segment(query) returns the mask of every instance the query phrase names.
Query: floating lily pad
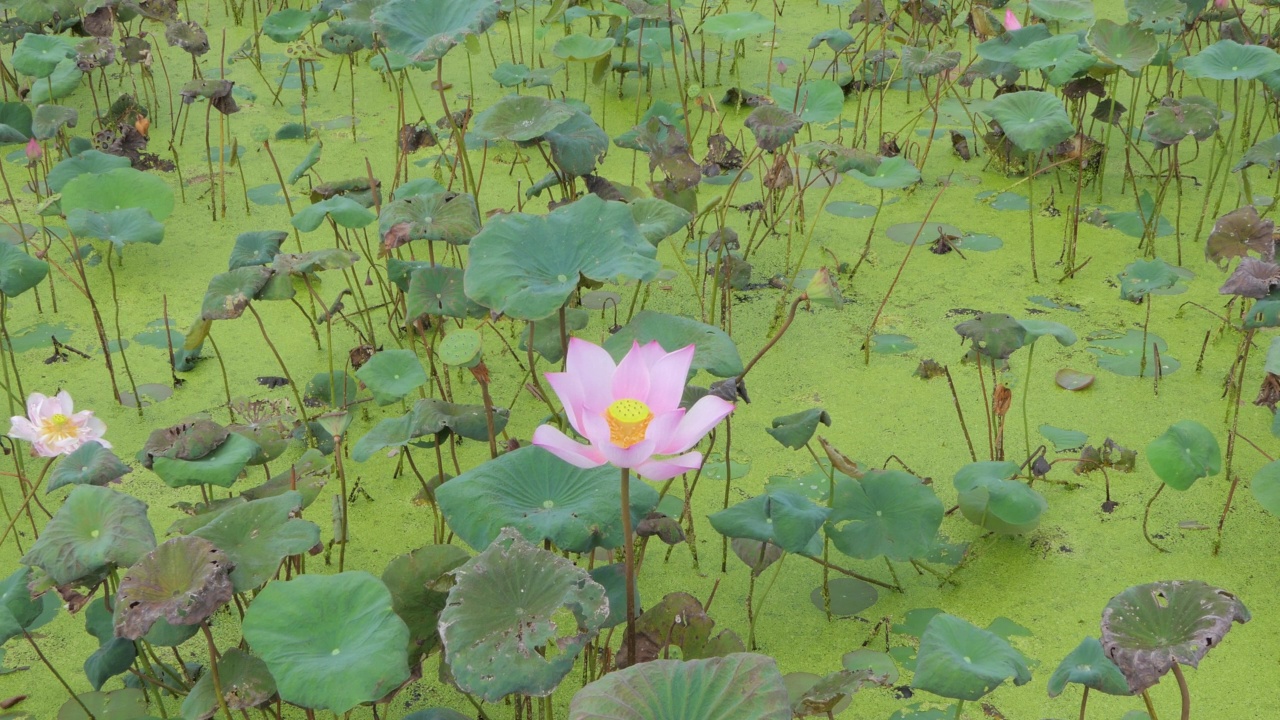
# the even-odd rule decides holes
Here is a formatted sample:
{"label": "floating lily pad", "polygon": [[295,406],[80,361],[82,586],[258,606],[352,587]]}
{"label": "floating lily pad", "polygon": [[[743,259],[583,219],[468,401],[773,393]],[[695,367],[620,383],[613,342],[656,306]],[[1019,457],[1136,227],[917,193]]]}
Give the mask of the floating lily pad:
{"label": "floating lily pad", "polygon": [[[482,551],[507,527],[515,528],[530,542],[550,541],[560,550],[587,552],[597,547],[616,548],[622,545],[620,478],[617,469],[610,466],[586,469],[570,466],[542,448],[527,447],[506,454],[472,469],[442,485],[436,492],[440,507],[452,530],[471,547]],[[631,514],[634,522],[640,522],[658,502],[657,493],[647,485],[632,483],[630,491]]]}
{"label": "floating lily pad", "polygon": [[855,218],[859,219],[873,217],[876,213],[876,206],[847,201],[836,201],[828,203],[824,208],[827,212],[840,217]]}
{"label": "floating lily pad", "polygon": [[1088,436],[1085,432],[1059,428],[1048,424],[1042,424],[1038,429],[1041,435],[1051,443],[1056,451],[1061,452],[1079,449],[1087,442]]}
{"label": "floating lily pad", "polygon": [[[878,599],[878,593],[875,586],[855,578],[847,577],[840,577],[829,580],[829,608],[832,615],[843,617],[853,617],[874,606]],[[812,590],[810,594],[811,603],[820,611],[825,613],[828,608],[827,600],[824,596],[824,588],[820,585]]]}
{"label": "floating lily pad", "polygon": [[350,571],[334,575],[303,574],[291,580],[271,582],[256,596],[245,613],[242,626],[244,638],[265,663],[283,700],[306,708],[331,710],[340,715],[361,703],[379,700],[410,677],[407,659],[410,631],[394,611],[391,593],[381,581],[368,573]]}
{"label": "floating lily pad", "polygon": [[1094,340],[1090,344],[1087,350],[1097,357],[1099,367],[1123,376],[1138,377],[1142,367],[1142,359],[1145,354],[1145,374],[1155,375],[1156,369],[1153,347],[1159,351],[1161,375],[1168,375],[1178,370],[1181,364],[1167,352],[1167,343],[1161,338],[1153,333],[1146,334],[1146,346],[1143,345],[1143,333],[1139,330],[1128,330],[1123,336]]}
{"label": "floating lily pad", "polygon": [[875,334],[871,340],[871,351],[878,354],[898,354],[907,352],[916,348],[916,344],[906,335],[894,334]]}
{"label": "floating lily pad", "polygon": [[1078,391],[1091,387],[1095,379],[1094,375],[1066,368],[1058,371],[1055,375],[1055,383],[1060,387],[1066,390],[1073,391]]}
{"label": "floating lily pad", "polygon": [[[534,696],[548,696],[573,668],[577,656],[594,637],[610,613],[604,588],[569,561],[523,540],[515,529],[507,528],[481,553],[454,570],[455,585],[449,590],[448,603],[440,615],[439,628],[449,666],[457,686],[487,702],[495,702],[512,693]],[[555,651],[542,656],[537,650],[553,645]]]}
{"label": "floating lily pad", "polygon": [[1103,610],[1101,643],[1107,655],[1122,671],[1133,694],[1143,692],[1153,685],[1177,663],[1195,668],[1209,650],[1219,645],[1234,623],[1245,623],[1251,619],[1250,613],[1233,594],[1198,581],[1165,581],[1131,587],[1113,598]]}

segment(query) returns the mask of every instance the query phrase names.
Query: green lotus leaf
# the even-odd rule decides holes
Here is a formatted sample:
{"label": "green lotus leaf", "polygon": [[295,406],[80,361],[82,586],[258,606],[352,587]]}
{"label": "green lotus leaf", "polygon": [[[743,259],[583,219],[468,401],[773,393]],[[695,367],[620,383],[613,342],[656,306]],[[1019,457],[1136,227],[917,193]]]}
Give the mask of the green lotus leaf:
{"label": "green lotus leaf", "polygon": [[407,656],[410,631],[394,610],[391,593],[382,581],[363,571],[350,571],[332,575],[302,575],[291,580],[271,582],[256,596],[245,613],[242,634],[254,652],[264,661],[283,700],[305,708],[326,709],[341,714],[362,703],[380,700],[410,677]]}
{"label": "green lotus leaf", "polygon": [[370,389],[377,405],[387,405],[398,401],[427,382],[427,375],[414,351],[393,349],[376,352],[356,373],[356,377]]}
{"label": "green lotus leaf", "polygon": [[[536,352],[549,362],[558,363],[564,358],[566,348],[561,342],[558,325],[549,322],[540,325],[535,322],[526,323],[522,332],[518,346],[520,350],[528,351],[531,332],[534,339],[533,347]],[[567,334],[586,328],[591,318],[591,312],[578,308],[570,308],[565,310],[565,329]]]}
{"label": "green lotus leaf", "polygon": [[[136,688],[123,688],[108,692],[94,692],[78,694],[75,699],[68,699],[59,709],[55,720],[152,720],[153,716],[147,712],[148,698],[144,691]],[[85,713],[85,708],[89,710],[90,715]]]}
{"label": "green lotus leaf", "polygon": [[475,116],[472,131],[481,137],[521,142],[536,140],[570,118],[575,113],[574,109],[565,103],[536,96],[511,94],[502,98]]}
{"label": "green lotus leaf", "polygon": [[331,374],[327,372],[318,373],[308,382],[304,391],[304,401],[310,400],[322,403],[336,409],[344,409],[356,402],[360,387],[356,379],[344,371],[337,371]]}
{"label": "green lotus leaf", "polygon": [[980,629],[957,617],[943,613],[930,620],[921,637],[912,688],[948,698],[967,701],[979,700],[1008,679],[1020,686],[1030,681],[1031,675],[1026,659],[1005,640],[990,632]]}
{"label": "green lotus leaf", "polygon": [[693,214],[669,202],[656,198],[641,198],[629,204],[633,217],[640,232],[650,243],[656,246],[664,239],[690,223],[693,218]]}
{"label": "green lotus leaf", "polygon": [[[674,592],[665,596],[656,604],[646,609],[636,621],[636,664],[644,664],[670,655],[672,647],[679,648],[680,656],[689,660],[717,657],[743,652],[745,648],[740,638],[730,629],[713,634],[716,622],[708,616],[700,601],[688,593]],[[628,667],[630,652],[628,642],[625,638],[615,658],[619,668]]]}
{"label": "green lotus leaf", "polygon": [[655,276],[660,268],[654,247],[640,234],[626,204],[606,201],[591,193],[542,217],[513,212],[494,218],[472,239],[464,282],[466,295],[483,306],[521,319],[536,320],[550,316],[566,303],[582,277],[601,282],[625,278],[646,281]]}
{"label": "green lotus leaf", "polygon": [[31,32],[23,35],[14,48],[11,58],[12,67],[19,73],[38,79],[44,79],[51,75],[59,63],[75,56],[75,43],[68,38],[58,35],[48,35]]}
{"label": "green lotus leaf", "polygon": [[1130,330],[1120,337],[1092,341],[1087,350],[1096,356],[1100,368],[1125,376],[1137,377],[1141,374],[1157,372],[1155,355],[1158,350],[1161,376],[1168,375],[1179,369],[1180,363],[1168,353],[1168,344],[1161,338],[1151,333],[1144,334],[1141,330]]}
{"label": "green lotus leaf", "polygon": [[262,21],[262,33],[276,42],[281,43],[291,43],[299,39],[313,24],[312,13],[291,7],[268,14]]}
{"label": "green lotus leaf", "polygon": [[1088,44],[1092,46],[1102,60],[1122,68],[1135,77],[1152,61],[1160,48],[1154,32],[1140,28],[1135,22],[1122,25],[1105,18],[1096,21],[1090,29],[1086,37]]}
{"label": "green lotus leaf", "polygon": [[[872,680],[871,671],[841,669],[825,676],[804,672],[797,672],[786,675],[784,679],[789,691],[789,699],[793,715],[798,718],[813,716],[832,716],[843,711],[851,702],[851,695]],[[836,582],[853,578],[838,578]]]}
{"label": "green lotus leaf", "polygon": [[[276,695],[276,684],[265,663],[260,659],[238,648],[233,647],[223,652],[217,663],[218,676],[227,708],[233,711],[245,711],[262,705]],[[181,707],[181,714],[184,720],[208,720],[218,714],[220,710],[213,673],[203,672],[186,697]]]}
{"label": "green lotus leaf", "polygon": [[[292,185],[298,181],[304,175],[319,161],[323,146],[321,142],[317,142],[313,144],[308,153],[304,158],[290,173],[287,180],[288,185]],[[303,134],[299,134],[299,138],[305,138],[305,126],[301,130]]]}
{"label": "green lotus leaf", "polygon": [[[398,418],[384,419],[358,441],[352,450],[352,458],[358,462],[364,462],[377,452],[386,448],[403,446],[418,438],[430,435],[441,439],[443,433],[452,432],[462,437],[479,441],[488,441],[487,422],[483,406],[453,404],[432,398],[418,400],[410,412]],[[510,413],[506,408],[494,408],[494,433],[500,433],[505,429]]]}
{"label": "green lotus leaf", "polygon": [[551,160],[565,177],[580,177],[592,173],[609,149],[609,137],[599,125],[584,111],[575,111],[570,117],[543,135],[542,139],[546,141],[550,149]]}
{"label": "green lotus leaf", "polygon": [[1043,513],[1047,508],[1047,502],[1043,496],[1023,482],[1011,479],[1020,470],[1015,462],[1001,461],[972,463],[961,468],[954,477],[953,483],[959,493],[959,506],[964,517],[974,524],[996,533],[1008,535],[1024,534],[1033,530],[1039,525]]}
{"label": "green lotus leaf", "polygon": [[77,61],[73,56],[59,61],[52,74],[38,82],[34,83],[27,97],[27,102],[37,106],[55,101],[70,96],[80,87],[85,75],[79,68]]}
{"label": "green lotus leaf", "polygon": [[290,223],[301,232],[310,232],[316,230],[324,221],[327,216],[338,226],[352,229],[364,227],[378,218],[375,214],[354,200],[344,195],[338,195],[306,207],[293,216]]}
{"label": "green lotus leaf", "polygon": [[168,184],[162,178],[127,167],[121,167],[101,173],[86,173],[78,175],[63,185],[61,203],[62,210],[68,214],[79,208],[104,213],[109,213],[127,208],[145,208],[156,221],[163,221],[172,213],[174,206],[174,195]]}
{"label": "green lotus leaf", "polygon": [[1047,21],[1058,22],[1081,22],[1088,23],[1094,21],[1094,9],[1091,0],[1030,0],[1029,7],[1032,13],[1038,17]]}
{"label": "green lotus leaf", "polygon": [[127,466],[112,452],[96,441],[89,441],[59,461],[50,473],[46,493],[67,485],[89,485],[102,486],[117,480],[133,470]]}
{"label": "green lotus leaf", "polygon": [[768,33],[774,31],[774,23],[759,13],[751,11],[743,11],[718,14],[708,18],[701,25],[701,31],[705,34],[714,36],[722,42],[731,43],[736,43],[754,35]]}
{"label": "green lotus leaf", "polygon": [[833,121],[839,117],[842,111],[845,98],[843,91],[837,82],[827,79],[806,81],[796,87],[779,87],[774,94],[774,98],[780,107],[797,115],[803,123],[821,123]]}
{"label": "green lotus leaf", "polygon": [[1173,424],[1165,433],[1151,442],[1146,449],[1147,460],[1156,474],[1166,485],[1176,490],[1187,490],[1197,479],[1218,474],[1221,470],[1221,452],[1216,437],[1203,425],[1193,420],[1184,420]]}
{"label": "green lotus leaf", "polygon": [[909,160],[901,157],[881,158],[871,171],[867,172],[856,166],[848,169],[846,173],[870,187],[881,190],[895,189],[900,190],[920,182],[921,178],[919,170],[914,167]]}
{"label": "green lotus leaf", "polygon": [[152,468],[155,457],[165,457],[186,460],[197,460],[206,456],[226,441],[230,431],[209,419],[198,418],[188,422],[155,430],[150,433],[140,454],[140,458],[145,468]]}
{"label": "green lotus leaf", "polygon": [[870,670],[874,678],[891,685],[896,682],[899,676],[898,668],[892,657],[886,653],[867,649],[860,649],[845,654],[842,658],[841,663],[847,670]]}
{"label": "green lotus leaf", "polygon": [[[626,589],[625,566],[622,562],[608,565],[598,565],[589,571],[590,578],[604,587],[609,607],[609,616],[603,624],[602,629],[612,628],[622,624],[626,621]],[[641,607],[640,593],[636,589],[634,597],[635,607]]]}
{"label": "green lotus leaf", "polygon": [[122,607],[115,620],[115,631],[118,636],[136,640],[144,636],[160,616],[174,625],[191,625],[203,623],[216,611],[231,599],[233,592],[228,573],[232,565],[225,554],[211,543],[199,537],[183,536],[163,543],[125,571],[121,579],[117,597]]}
{"label": "green lotus leaf", "polygon": [[425,315],[461,318],[478,318],[487,315],[487,309],[470,299],[464,291],[464,271],[458,268],[438,265],[428,266],[414,269],[409,276],[406,297],[406,319],[409,324]]}
{"label": "green lotus leaf", "polygon": [[955,331],[962,337],[971,341],[974,352],[985,358],[992,359],[1006,359],[1014,352],[1028,343],[1028,333],[1026,328],[1010,315],[1001,313],[982,313],[955,326]]}
{"label": "green lotus leaf", "polygon": [[38,139],[43,140],[52,139],[64,127],[73,128],[77,125],[78,117],[78,111],[74,108],[59,105],[46,104],[38,106],[34,113],[32,123],[32,134]]}
{"label": "green lotus leaf", "polygon": [[1019,320],[1019,324],[1026,330],[1026,345],[1033,344],[1042,337],[1053,336],[1061,346],[1072,346],[1078,339],[1077,334],[1067,326],[1057,322],[1041,320]]}
{"label": "green lotus leaf", "polygon": [[575,694],[569,708],[569,720],[666,720],[670,718],[696,718],[700,720],[789,720],[792,716],[787,689],[773,659],[762,655],[739,653],[721,657],[691,661],[657,660],[608,674]]}
{"label": "green lotus leaf", "polygon": [[835,29],[826,30],[813,36],[808,44],[807,49],[814,50],[820,45],[825,43],[832,52],[839,53],[843,51],[855,42],[855,38],[848,32],[840,28],[833,28]]}
{"label": "green lotus leaf", "polygon": [[197,460],[188,460],[155,456],[152,468],[169,487],[176,488],[201,484],[210,484],[226,488],[231,486],[251,459],[257,454],[259,447],[254,441],[239,434],[231,433],[224,442],[209,454]]}
{"label": "green lotus leaf", "polygon": [[359,260],[359,255],[352,251],[336,248],[327,248],[299,253],[277,253],[273,259],[271,267],[277,276],[292,275],[296,276],[309,275],[325,270],[344,269],[351,267]]}
{"label": "green lotus leaf", "polygon": [[1174,145],[1188,137],[1192,137],[1197,141],[1202,141],[1211,137],[1218,131],[1221,113],[1213,102],[1201,97],[1189,96],[1178,99],[1162,98],[1159,104],[1144,117],[1143,130],[1146,136],[1154,143],[1157,150]]}
{"label": "green lotus leaf", "polygon": [[1004,94],[987,104],[981,111],[998,122],[1005,135],[1023,152],[1036,152],[1050,148],[1067,139],[1075,133],[1075,128],[1068,116],[1061,100],[1047,92],[1039,91],[1019,91]]}
{"label": "green lotus leaf", "polygon": [[414,666],[439,645],[438,623],[440,612],[446,605],[448,587],[452,584],[448,574],[471,557],[462,549],[453,545],[429,545],[391,559],[382,574],[382,579],[390,591],[394,610],[410,629],[408,653],[410,666]]}
{"label": "green lotus leaf", "polygon": [[1058,428],[1048,424],[1043,424],[1038,427],[1038,431],[1054,446],[1055,450],[1061,452],[1079,449],[1085,445],[1089,436],[1084,432]]}
{"label": "green lotus leaf", "polygon": [[976,54],[985,61],[1003,64],[1010,64],[1015,54],[1020,50],[1032,44],[1050,38],[1049,27],[1045,24],[1035,23],[1019,29],[1002,33],[991,39],[980,43],[975,49]]}
{"label": "green lotus leaf", "polygon": [[379,233],[388,249],[416,240],[444,241],[456,245],[466,245],[480,229],[480,219],[474,195],[443,192],[415,195],[392,201],[384,206],[379,217]]}
{"label": "green lotus leaf", "polygon": [[1050,697],[1057,697],[1065,688],[1068,683],[1076,683],[1107,694],[1116,695],[1130,695],[1128,682],[1119,668],[1107,657],[1099,640],[1088,636],[1069,654],[1062,661],[1048,680],[1048,692]]}
{"label": "green lotus leaf", "polygon": [[165,229],[164,225],[156,220],[147,209],[140,207],[132,207],[104,213],[81,208],[70,210],[67,215],[67,225],[72,232],[80,236],[104,240],[112,243],[118,252],[122,252],[126,244],[135,243],[159,244],[163,240]]}
{"label": "green lotus leaf", "polygon": [[770,428],[766,428],[766,432],[785,447],[795,450],[802,448],[809,442],[820,423],[827,426],[831,425],[831,418],[828,412],[820,407],[811,409],[773,419]]}
{"label": "green lotus leaf", "polygon": [[682,123],[685,116],[681,106],[663,99],[656,99],[648,108],[641,117],[639,123],[614,139],[614,143],[620,147],[643,152],[648,152],[645,147],[639,144],[639,136],[642,129],[648,125],[650,120],[657,120],[661,124],[672,126]]}
{"label": "green lotus leaf", "polygon": [[1228,39],[1222,39],[1192,56],[1180,60],[1176,65],[1190,77],[1217,80],[1253,80],[1260,76],[1280,69],[1280,55],[1270,48],[1260,45],[1243,45]]}
{"label": "green lotus leaf", "polygon": [[585,34],[575,33],[566,36],[557,41],[552,48],[552,54],[563,60],[585,62],[595,60],[609,53],[617,42],[611,37],[596,38]]}
{"label": "green lotus leaf", "polygon": [[252,231],[239,234],[236,238],[228,263],[228,270],[233,270],[244,267],[269,265],[279,252],[281,244],[289,235],[283,231]]}
{"label": "green lotus leaf", "polygon": [[[616,469],[609,465],[587,469],[570,466],[542,448],[528,447],[510,452],[470,470],[440,486],[436,493],[438,503],[451,529],[471,547],[482,551],[507,527],[515,528],[530,542],[551,541],[557,549],[575,552],[588,552],[596,547],[615,548],[622,545],[620,477]],[[643,519],[657,504],[658,494],[645,483],[632,483],[630,493],[630,511],[634,523]]]}
{"label": "green lotus leaf", "polygon": [[238,318],[249,304],[267,284],[274,273],[270,268],[261,266],[248,266],[238,268],[216,275],[211,279],[202,303],[201,317],[205,320],[222,320]]}
{"label": "green lotus leaf", "polygon": [[499,86],[504,88],[515,87],[528,80],[531,76],[530,68],[524,63],[515,64],[508,62],[504,62],[495,67],[494,71],[491,73],[491,77],[497,82]]}
{"label": "green lotus leaf", "polygon": [[848,556],[870,560],[882,555],[893,561],[907,561],[927,555],[936,546],[936,533],[941,524],[944,507],[932,489],[910,474],[894,470],[872,470],[857,481],[842,475],[837,476],[831,514],[827,520],[826,532],[837,549]]}
{"label": "green lotus leaf", "polygon": [[[454,570],[455,582],[438,622],[446,659],[458,688],[493,703],[513,693],[529,696],[549,695],[574,666],[577,656],[597,634],[610,612],[604,588],[590,579],[588,573],[567,560],[525,541],[514,528],[507,528],[481,553]],[[442,491],[455,481],[440,486]],[[555,652],[539,653],[551,647]]]}
{"label": "green lotus leaf", "polygon": [[1101,643],[1107,655],[1121,670],[1128,681],[1129,689],[1135,694],[1145,691],[1172,669],[1174,663],[1196,667],[1207,652],[1220,644],[1234,623],[1244,623],[1252,619],[1249,611],[1233,594],[1199,581],[1164,581],[1131,587],[1113,598],[1103,610]]}
{"label": "green lotus leaf", "polygon": [[128,158],[108,154],[95,150],[87,150],[79,154],[62,160],[49,171],[46,181],[53,192],[60,192],[72,180],[82,175],[91,174],[102,174],[116,169],[130,167],[130,162]]}
{"label": "green lotus leaf", "polygon": [[1232,167],[1232,172],[1237,172],[1254,165],[1266,167],[1270,172],[1280,168],[1280,134],[1276,134],[1255,144],[1245,151],[1239,163]]}
{"label": "green lotus leaf", "polygon": [[18,296],[39,284],[48,273],[49,267],[47,263],[30,255],[21,248],[6,242],[0,242],[0,293],[10,298]]}
{"label": "green lotus leaf", "polygon": [[926,78],[934,76],[957,67],[962,57],[960,51],[926,48],[908,45],[902,48],[900,68],[904,75]]}
{"label": "green lotus leaf", "polygon": [[90,485],[78,485],[71,492],[22,559],[23,564],[41,568],[58,585],[67,585],[99,575],[112,567],[130,567],[156,546],[154,533],[146,515],[146,504],[134,498],[107,488]]}
{"label": "green lotus leaf", "polygon": [[411,58],[415,61],[440,61],[450,49],[470,35],[483,34],[496,20],[500,5],[499,0],[391,0],[375,8],[371,15],[375,31],[391,50]]}
{"label": "green lotus leaf", "polygon": [[33,127],[33,113],[30,105],[17,101],[0,103],[0,145],[6,145],[26,142],[34,136]]}
{"label": "green lotus leaf", "polygon": [[1250,485],[1250,489],[1254,497],[1263,508],[1273,515],[1280,515],[1280,461],[1272,461],[1262,466],[1254,475]]}
{"label": "green lotus leaf", "polygon": [[[124,673],[132,666],[137,656],[137,647],[133,641],[115,636],[112,612],[106,608],[106,598],[98,598],[89,603],[84,610],[85,630],[98,640],[98,647],[85,661],[83,667],[86,676],[94,690],[100,690],[108,680]],[[120,609],[119,603],[113,598],[116,609]]]}
{"label": "green lotus leaf", "polygon": [[320,543],[320,531],[317,524],[294,516],[304,507],[304,498],[298,491],[287,491],[279,495],[257,499],[233,506],[191,533],[212,543],[224,552],[234,566],[230,573],[230,579],[236,592],[249,592],[261,586],[274,576],[284,558],[304,553]]}
{"label": "green lotus leaf", "polygon": [[1186,24],[1194,21],[1199,12],[1191,9],[1197,2],[1201,10],[1208,4],[1208,0],[1126,0],[1125,5],[1129,19],[1138,23],[1141,28],[1160,33],[1180,32]]}
{"label": "green lotus leaf", "polygon": [[751,130],[759,147],[764,151],[773,152],[793,139],[804,123],[799,115],[776,105],[761,105],[753,110],[744,121],[744,125]]}
{"label": "green lotus leaf", "polygon": [[1051,68],[1063,67],[1070,70],[1068,77],[1095,64],[1097,58],[1079,50],[1079,39],[1075,34],[1053,36],[1033,43],[1019,50],[1013,55],[1011,62],[1022,70],[1043,70],[1047,72]]}
{"label": "green lotus leaf", "polygon": [[810,555],[821,551],[821,544],[816,535],[832,512],[829,508],[818,506],[805,496],[791,490],[775,489],[712,514],[708,518],[713,528],[721,534],[731,538],[746,538],[764,542],[772,542],[785,551]]}
{"label": "green lotus leaf", "polygon": [[742,372],[743,366],[737,347],[723,330],[689,318],[647,310],[643,310],[635,315],[623,328],[606,339],[604,347],[616,361],[620,361],[631,349],[634,343],[646,344],[654,340],[665,350],[673,352],[691,344],[696,346],[691,371],[703,370],[714,376],[723,378],[734,377]]}
{"label": "green lotus leaf", "polygon": [[[249,501],[278,496],[295,490],[302,495],[301,508],[307,508],[312,504],[325,485],[328,472],[333,460],[316,448],[308,448],[291,466],[261,485],[242,492],[240,496]],[[233,582],[237,576],[233,571]]]}
{"label": "green lotus leaf", "polygon": [[24,565],[0,582],[0,645],[34,627],[44,610],[43,601],[32,597],[28,588],[32,568]]}

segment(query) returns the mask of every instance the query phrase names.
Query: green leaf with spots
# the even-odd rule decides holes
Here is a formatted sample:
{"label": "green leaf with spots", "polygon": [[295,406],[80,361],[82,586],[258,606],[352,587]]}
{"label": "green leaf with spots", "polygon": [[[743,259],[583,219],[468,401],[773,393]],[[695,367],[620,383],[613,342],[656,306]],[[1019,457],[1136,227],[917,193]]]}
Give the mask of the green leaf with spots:
{"label": "green leaf with spots", "polygon": [[113,567],[130,567],[156,546],[155,535],[146,515],[146,505],[137,499],[110,489],[91,485],[79,485],[74,488],[21,561],[25,564],[41,568],[58,586],[84,581],[93,582]]}

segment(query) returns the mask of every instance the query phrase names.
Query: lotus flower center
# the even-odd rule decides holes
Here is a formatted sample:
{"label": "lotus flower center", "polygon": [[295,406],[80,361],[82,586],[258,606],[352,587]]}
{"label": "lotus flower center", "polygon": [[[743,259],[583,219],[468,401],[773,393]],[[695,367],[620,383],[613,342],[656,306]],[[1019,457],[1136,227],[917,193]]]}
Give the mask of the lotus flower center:
{"label": "lotus flower center", "polygon": [[645,403],[634,399],[622,399],[612,402],[605,413],[605,418],[610,429],[610,442],[622,449],[630,448],[643,440],[649,424],[653,418],[653,414]]}
{"label": "lotus flower center", "polygon": [[78,429],[65,414],[59,413],[50,416],[44,425],[42,434],[57,440],[77,438]]}

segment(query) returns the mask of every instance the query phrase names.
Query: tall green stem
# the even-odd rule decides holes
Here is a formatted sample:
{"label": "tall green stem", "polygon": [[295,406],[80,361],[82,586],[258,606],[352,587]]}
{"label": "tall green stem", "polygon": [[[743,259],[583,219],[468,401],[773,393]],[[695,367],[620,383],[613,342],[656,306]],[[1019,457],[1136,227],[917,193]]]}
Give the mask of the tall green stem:
{"label": "tall green stem", "polygon": [[631,518],[629,496],[630,472],[629,468],[621,468],[621,509],[623,528],[623,538],[625,573],[626,617],[626,639],[628,667],[636,664],[636,647],[635,622],[636,618],[635,597],[636,588],[633,528]]}

